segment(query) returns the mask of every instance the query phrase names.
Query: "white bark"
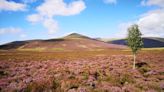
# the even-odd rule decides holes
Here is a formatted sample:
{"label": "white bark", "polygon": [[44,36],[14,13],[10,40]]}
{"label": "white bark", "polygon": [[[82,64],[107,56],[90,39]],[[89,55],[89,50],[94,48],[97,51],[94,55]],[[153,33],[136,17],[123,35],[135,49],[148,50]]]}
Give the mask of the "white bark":
{"label": "white bark", "polygon": [[133,69],[135,69],[136,58],[136,54],[133,54],[134,61],[133,62]]}

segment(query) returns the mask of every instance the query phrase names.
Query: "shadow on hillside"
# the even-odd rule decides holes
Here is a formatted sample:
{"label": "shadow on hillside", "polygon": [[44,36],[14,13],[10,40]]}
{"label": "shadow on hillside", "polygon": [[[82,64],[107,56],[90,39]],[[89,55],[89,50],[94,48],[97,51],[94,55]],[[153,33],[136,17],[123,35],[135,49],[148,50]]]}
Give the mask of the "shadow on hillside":
{"label": "shadow on hillside", "polygon": [[0,45],[0,49],[7,50],[12,49],[16,49],[30,42],[26,41],[16,41],[14,42],[9,43],[2,45]]}

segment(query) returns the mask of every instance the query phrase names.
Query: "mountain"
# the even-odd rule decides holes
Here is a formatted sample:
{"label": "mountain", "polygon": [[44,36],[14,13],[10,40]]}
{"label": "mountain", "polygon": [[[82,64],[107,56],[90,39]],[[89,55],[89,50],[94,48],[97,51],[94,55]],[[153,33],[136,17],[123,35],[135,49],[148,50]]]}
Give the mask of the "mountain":
{"label": "mountain", "polygon": [[44,50],[49,51],[62,51],[79,50],[93,50],[110,49],[122,49],[127,47],[122,45],[110,44],[105,42],[99,41],[83,35],[75,33],[71,33],[73,34],[70,34],[64,37],[56,39],[40,40],[33,40],[21,41],[17,41],[5,44],[0,46],[0,49],[7,50],[36,50],[40,51]]}
{"label": "mountain", "polygon": [[70,39],[83,38],[85,38],[88,39],[86,38],[90,39],[92,38],[87,37],[87,36],[76,33],[72,33],[68,35],[63,38]]}
{"label": "mountain", "polygon": [[[164,47],[164,38],[150,37],[144,37],[143,40],[145,49],[146,48],[151,48],[160,47]],[[125,39],[117,39],[119,40],[113,40],[109,41],[109,40],[105,42],[107,42],[113,44],[123,45],[127,45],[127,43]]]}

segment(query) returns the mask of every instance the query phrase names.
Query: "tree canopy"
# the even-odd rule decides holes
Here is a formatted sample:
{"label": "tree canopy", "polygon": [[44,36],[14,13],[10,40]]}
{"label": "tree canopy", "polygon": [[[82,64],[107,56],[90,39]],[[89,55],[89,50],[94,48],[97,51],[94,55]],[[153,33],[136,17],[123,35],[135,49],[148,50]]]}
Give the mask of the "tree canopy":
{"label": "tree canopy", "polygon": [[135,24],[133,25],[129,28],[128,29],[128,34],[127,41],[128,45],[131,49],[134,55],[135,54],[136,54],[138,50],[139,50],[143,47],[143,43],[141,35],[142,37],[142,35],[139,29],[138,25]]}

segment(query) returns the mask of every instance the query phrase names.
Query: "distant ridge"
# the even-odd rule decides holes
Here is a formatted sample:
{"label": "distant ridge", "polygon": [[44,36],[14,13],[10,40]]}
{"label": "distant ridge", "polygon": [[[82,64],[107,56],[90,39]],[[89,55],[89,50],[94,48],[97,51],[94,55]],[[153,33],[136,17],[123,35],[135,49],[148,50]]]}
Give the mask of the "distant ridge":
{"label": "distant ridge", "polygon": [[[145,48],[153,48],[164,47],[164,38],[152,37],[143,37],[144,47]],[[112,44],[123,45],[127,45],[127,43],[125,39],[119,39],[117,40],[113,40],[109,41],[111,40],[105,41]]]}
{"label": "distant ridge", "polygon": [[64,37],[55,39],[39,40],[31,40],[21,41],[17,41],[9,43],[2,45],[0,45],[0,49],[3,50],[16,50],[35,51],[33,50],[40,51],[63,51],[80,50],[95,50],[112,49],[123,49],[127,47],[122,45],[111,44],[104,42],[96,40],[92,38],[88,37],[87,36],[76,33],[71,33],[73,34],[70,34]]}

